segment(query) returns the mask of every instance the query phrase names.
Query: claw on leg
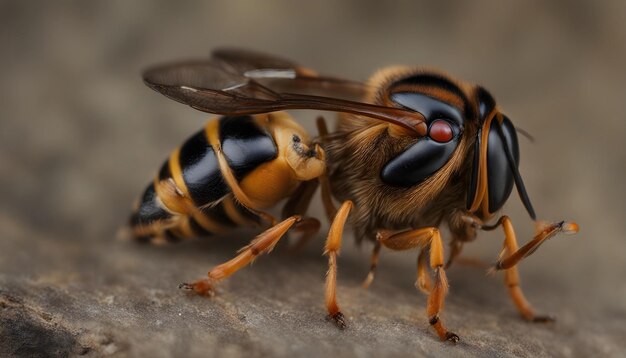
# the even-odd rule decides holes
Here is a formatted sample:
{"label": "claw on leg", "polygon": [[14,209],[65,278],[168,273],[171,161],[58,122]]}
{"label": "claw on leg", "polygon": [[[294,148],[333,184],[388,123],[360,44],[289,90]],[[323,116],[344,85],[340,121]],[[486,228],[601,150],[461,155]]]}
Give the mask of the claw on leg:
{"label": "claw on leg", "polygon": [[536,315],[538,316],[534,316],[532,320],[533,323],[551,323],[556,321],[556,319],[554,316],[550,315]]}
{"label": "claw on leg", "polygon": [[179,285],[179,289],[183,289],[193,291],[199,294],[207,296],[214,296],[215,294],[214,288],[214,284],[211,279],[205,279],[199,280],[192,283],[182,283]]}
{"label": "claw on leg", "polygon": [[452,332],[447,332],[445,338],[445,340],[456,344],[460,339],[460,337],[456,334]]}
{"label": "claw on leg", "polygon": [[347,326],[345,321],[345,317],[341,312],[337,312],[333,314],[329,314],[327,317],[328,319],[333,321],[334,323],[339,329],[344,330]]}

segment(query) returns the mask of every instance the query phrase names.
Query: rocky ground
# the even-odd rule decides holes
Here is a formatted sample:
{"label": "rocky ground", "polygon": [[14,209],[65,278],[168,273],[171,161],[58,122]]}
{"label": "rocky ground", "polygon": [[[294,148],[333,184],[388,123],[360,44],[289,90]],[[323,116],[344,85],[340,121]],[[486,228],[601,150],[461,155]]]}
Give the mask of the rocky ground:
{"label": "rocky ground", "polygon": [[[604,2],[601,7],[578,1],[563,9],[542,3],[509,5],[478,2],[462,6],[419,4],[402,8],[359,2],[294,4],[243,2],[191,6],[167,2],[96,2],[73,6],[13,1],[0,3],[0,99],[0,356],[345,356],[494,356],[621,357],[626,350],[626,249],[624,241],[626,154],[623,143],[626,42],[622,2]],[[539,311],[556,315],[557,322],[545,325],[522,322],[508,297],[500,276],[487,276],[483,268],[457,265],[449,270],[450,290],[443,319],[462,339],[457,345],[441,343],[428,327],[425,311],[426,298],[414,288],[416,253],[383,252],[378,276],[369,291],[359,287],[369,267],[369,246],[358,249],[348,233],[340,262],[338,297],[349,323],[343,332],[324,319],[323,282],[326,266],[321,235],[298,254],[290,253],[284,245],[219,286],[219,294],[213,298],[199,297],[177,290],[178,283],[203,276],[210,267],[231,257],[252,236],[249,232],[155,248],[115,238],[126,219],[132,202],[170,151],[199,127],[206,116],[154,94],[140,82],[140,69],[159,61],[206,54],[210,48],[224,44],[255,48],[285,55],[327,72],[363,79],[375,68],[396,63],[434,65],[471,80],[478,80],[491,90],[514,123],[535,135],[535,144],[523,140],[521,170],[540,217],[555,220],[563,218],[577,221],[582,228],[578,236],[554,238],[521,265],[524,291]],[[467,256],[491,263],[501,247],[501,233],[489,233],[467,248]],[[504,210],[515,219],[520,242],[532,236],[532,225],[514,195]],[[296,114],[309,128],[315,113]]]}

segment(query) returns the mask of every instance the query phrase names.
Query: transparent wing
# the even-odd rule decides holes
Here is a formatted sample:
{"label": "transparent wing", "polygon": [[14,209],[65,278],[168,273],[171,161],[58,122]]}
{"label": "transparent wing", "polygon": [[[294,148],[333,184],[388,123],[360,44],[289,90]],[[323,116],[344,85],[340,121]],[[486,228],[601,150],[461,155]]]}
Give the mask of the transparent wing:
{"label": "transparent wing", "polygon": [[228,115],[257,114],[290,109],[308,109],[352,113],[378,119],[402,126],[413,131],[419,136],[424,136],[426,132],[425,117],[419,113],[398,108],[381,106],[345,99],[351,96],[361,96],[366,90],[366,85],[357,82],[321,76],[312,71],[286,60],[243,50],[225,50],[217,50],[209,60],[189,61],[162,65],[151,68],[144,72],[144,82],[153,89],[172,99],[204,112]]}
{"label": "transparent wing", "polygon": [[299,65],[292,61],[254,51],[232,48],[221,48],[212,52],[212,59],[221,63],[233,72],[241,74],[273,89],[278,92],[291,92],[324,96],[344,99],[361,101],[368,92],[369,86],[362,82],[335,77],[319,75],[316,71]]}

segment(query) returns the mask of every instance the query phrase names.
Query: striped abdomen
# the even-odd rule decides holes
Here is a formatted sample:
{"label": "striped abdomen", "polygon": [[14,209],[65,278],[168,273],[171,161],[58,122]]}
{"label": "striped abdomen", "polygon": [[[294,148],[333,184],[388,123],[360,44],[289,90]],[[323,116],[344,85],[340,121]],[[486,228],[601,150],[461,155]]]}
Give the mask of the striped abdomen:
{"label": "striped abdomen", "polygon": [[161,237],[170,240],[181,237],[202,236],[225,231],[235,226],[254,224],[258,222],[257,216],[237,203],[221,172],[215,152],[210,139],[211,135],[219,139],[223,154],[236,179],[240,181],[262,164],[273,160],[279,155],[275,141],[269,133],[259,126],[252,116],[238,116],[236,117],[223,117],[209,121],[205,128],[188,139],[180,148],[173,152],[162,167],[154,181],[146,190],[141,198],[138,208],[131,217],[130,224],[135,237],[142,239]]}

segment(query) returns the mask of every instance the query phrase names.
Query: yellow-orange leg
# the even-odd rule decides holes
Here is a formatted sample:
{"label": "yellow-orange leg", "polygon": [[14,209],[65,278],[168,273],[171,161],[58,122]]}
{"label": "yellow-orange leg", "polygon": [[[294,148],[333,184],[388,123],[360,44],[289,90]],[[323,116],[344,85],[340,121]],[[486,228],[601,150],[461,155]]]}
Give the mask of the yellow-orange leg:
{"label": "yellow-orange leg", "polygon": [[239,250],[237,256],[230,260],[211,269],[208,273],[208,277],[197,281],[193,283],[182,283],[179,288],[189,289],[201,294],[208,295],[213,294],[214,285],[219,281],[224,279],[251,263],[257,256],[271,252],[274,247],[283,235],[296,223],[300,221],[300,216],[292,216],[260,234],[246,246]]}
{"label": "yellow-orange leg", "polygon": [[370,269],[366,278],[362,284],[363,289],[364,288],[368,288],[371,284],[373,281],[378,264],[381,246],[380,242],[377,241],[373,249],[370,261]]}
{"label": "yellow-orange leg", "polygon": [[329,230],[329,233],[326,241],[324,254],[328,256],[328,264],[329,266],[326,277],[325,294],[325,301],[328,314],[328,318],[332,319],[337,326],[342,330],[346,327],[344,315],[342,314],[337,302],[336,294],[337,278],[337,258],[340,252],[342,241],[342,233],[349,214],[353,206],[352,202],[348,200],[344,202],[337,212]]}
{"label": "yellow-orange leg", "polygon": [[427,308],[427,314],[430,324],[436,331],[440,339],[450,341],[454,343],[458,342],[459,336],[447,330],[439,317],[440,312],[443,310],[445,298],[448,290],[448,284],[444,266],[444,252],[443,245],[439,229],[435,227],[429,227],[420,229],[406,231],[388,236],[382,235],[378,238],[382,245],[393,250],[406,250],[419,247],[424,249],[428,246],[430,249],[430,265],[434,272],[434,283],[429,293]]}
{"label": "yellow-orange leg", "polygon": [[481,226],[485,230],[492,230],[501,225],[505,235],[503,249],[493,269],[496,270],[504,269],[506,285],[512,300],[523,318],[533,322],[549,322],[554,320],[553,317],[545,315],[536,315],[531,305],[525,297],[520,286],[520,279],[517,265],[520,260],[530,255],[545,241],[559,232],[564,230],[563,225],[566,223],[554,223],[547,226],[540,231],[535,238],[525,245],[520,249],[517,241],[515,232],[511,221],[508,216],[501,216],[495,225],[489,226]]}
{"label": "yellow-orange leg", "polygon": [[[502,252],[494,267],[495,270],[507,269],[516,265],[518,262],[534,253],[540,245],[557,234],[562,232],[568,234],[573,234],[578,232],[578,224],[571,222],[566,222],[562,221],[557,223],[549,223],[541,224],[539,231],[532,240],[520,248],[515,250],[509,251],[506,257]],[[514,233],[512,225],[508,217],[504,216],[500,218],[495,226],[501,223],[503,225],[506,236],[507,230],[512,233],[514,238]]]}
{"label": "yellow-orange leg", "polygon": [[[429,294],[432,286],[431,280],[427,270],[427,262],[426,258],[427,252],[426,250],[421,250],[417,262],[417,278],[414,286],[419,289],[424,293]],[[362,285],[363,288],[368,288],[373,281],[378,264],[381,245],[379,241],[377,241],[372,251],[370,269],[367,276]],[[381,237],[384,233],[379,233],[376,238]]]}
{"label": "yellow-orange leg", "polygon": [[[527,320],[537,322],[543,322],[554,321],[553,317],[546,315],[536,315],[531,305],[525,297],[520,286],[520,279],[517,265],[514,265],[505,270],[505,283],[512,300],[522,316]],[[518,245],[513,226],[509,218],[503,215],[502,225],[505,235],[503,254],[508,253],[514,253],[518,251]]]}

